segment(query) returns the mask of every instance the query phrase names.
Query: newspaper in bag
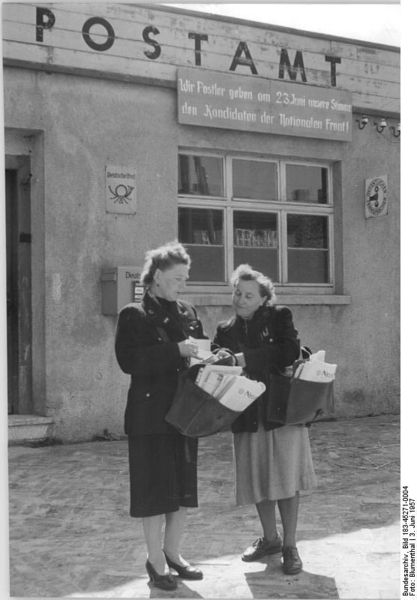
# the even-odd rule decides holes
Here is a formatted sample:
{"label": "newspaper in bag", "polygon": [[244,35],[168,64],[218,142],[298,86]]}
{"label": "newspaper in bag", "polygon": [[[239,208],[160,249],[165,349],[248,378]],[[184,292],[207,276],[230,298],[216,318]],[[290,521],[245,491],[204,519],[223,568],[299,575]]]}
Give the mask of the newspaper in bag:
{"label": "newspaper in bag", "polygon": [[264,383],[248,379],[247,377],[241,376],[236,376],[234,380],[219,398],[219,402],[225,406],[233,410],[242,412],[265,391],[266,387]]}
{"label": "newspaper in bag", "polygon": [[332,364],[325,362],[325,350],[321,350],[316,353],[311,355],[308,360],[299,364],[294,373],[294,377],[305,381],[320,382],[329,382],[334,380],[337,366],[336,364]]}
{"label": "newspaper in bag", "polygon": [[237,412],[241,412],[247,408],[251,403],[265,391],[265,385],[261,382],[251,380],[241,374],[243,368],[239,367],[208,365],[202,369],[197,377],[196,384],[215,398],[224,406]]}

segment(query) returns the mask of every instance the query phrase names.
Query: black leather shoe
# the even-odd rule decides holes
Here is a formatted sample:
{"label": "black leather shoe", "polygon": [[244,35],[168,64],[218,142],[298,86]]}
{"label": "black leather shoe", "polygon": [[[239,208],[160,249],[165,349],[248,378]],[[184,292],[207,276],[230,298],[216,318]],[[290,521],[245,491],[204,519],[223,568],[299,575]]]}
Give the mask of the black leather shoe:
{"label": "black leather shoe", "polygon": [[303,566],[301,559],[299,555],[296,547],[284,547],[282,555],[283,563],[283,569],[284,573],[292,575],[297,574],[302,570]]}
{"label": "black leather shoe", "polygon": [[250,546],[246,549],[241,557],[242,561],[248,562],[257,561],[265,556],[280,552],[281,552],[282,548],[282,539],[278,536],[275,540],[269,541],[264,538],[259,538]]}
{"label": "black leather shoe", "polygon": [[157,572],[151,563],[147,560],[145,564],[146,569],[148,573],[151,582],[155,586],[161,589],[169,591],[177,589],[177,582],[171,574],[161,575]]}
{"label": "black leather shoe", "polygon": [[186,566],[179,565],[170,559],[165,552],[166,561],[169,567],[177,571],[179,577],[183,579],[192,580],[199,580],[203,578],[203,574],[201,570],[196,567],[190,565]]}

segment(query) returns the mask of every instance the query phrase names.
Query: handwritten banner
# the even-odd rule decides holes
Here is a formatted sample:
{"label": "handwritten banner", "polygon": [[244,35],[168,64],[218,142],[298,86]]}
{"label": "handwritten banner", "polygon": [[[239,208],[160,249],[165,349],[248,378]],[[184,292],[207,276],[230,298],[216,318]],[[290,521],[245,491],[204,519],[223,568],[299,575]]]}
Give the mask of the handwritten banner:
{"label": "handwritten banner", "polygon": [[278,81],[234,75],[188,68],[179,68],[177,74],[178,112],[178,122],[186,124],[276,134],[346,141],[352,141],[352,101],[350,92]]}

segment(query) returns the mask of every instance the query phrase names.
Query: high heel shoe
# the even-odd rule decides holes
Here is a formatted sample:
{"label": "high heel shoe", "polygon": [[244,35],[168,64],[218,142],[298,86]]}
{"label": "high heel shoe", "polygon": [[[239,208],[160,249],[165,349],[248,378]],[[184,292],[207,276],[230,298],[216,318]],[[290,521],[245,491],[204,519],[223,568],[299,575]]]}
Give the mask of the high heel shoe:
{"label": "high heel shoe", "polygon": [[177,582],[171,574],[164,575],[160,575],[155,569],[148,559],[145,564],[145,566],[151,582],[157,587],[164,590],[175,590],[177,587]]}
{"label": "high heel shoe", "polygon": [[169,558],[165,552],[164,552],[167,564],[171,568],[177,571],[179,577],[183,579],[194,580],[198,580],[203,579],[203,574],[201,570],[196,567],[189,565],[185,566],[177,564]]}

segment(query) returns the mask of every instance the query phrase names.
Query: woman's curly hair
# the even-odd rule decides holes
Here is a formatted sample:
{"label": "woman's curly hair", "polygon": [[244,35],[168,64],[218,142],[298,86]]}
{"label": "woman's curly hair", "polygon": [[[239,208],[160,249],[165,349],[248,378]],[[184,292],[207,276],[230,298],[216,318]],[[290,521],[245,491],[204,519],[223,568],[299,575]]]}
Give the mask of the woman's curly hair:
{"label": "woman's curly hair", "polygon": [[175,240],[155,249],[147,251],[145,255],[145,261],[141,276],[141,282],[145,287],[149,287],[152,284],[156,270],[159,269],[162,271],[166,270],[177,264],[183,264],[189,267],[191,264],[191,258],[182,244]]}
{"label": "woman's curly hair", "polygon": [[255,281],[258,283],[260,295],[267,298],[267,304],[273,304],[276,298],[275,295],[274,286],[272,280],[261,272],[254,269],[248,264],[240,264],[233,272],[230,279],[230,282],[233,288],[238,284],[239,280],[248,281]]}

